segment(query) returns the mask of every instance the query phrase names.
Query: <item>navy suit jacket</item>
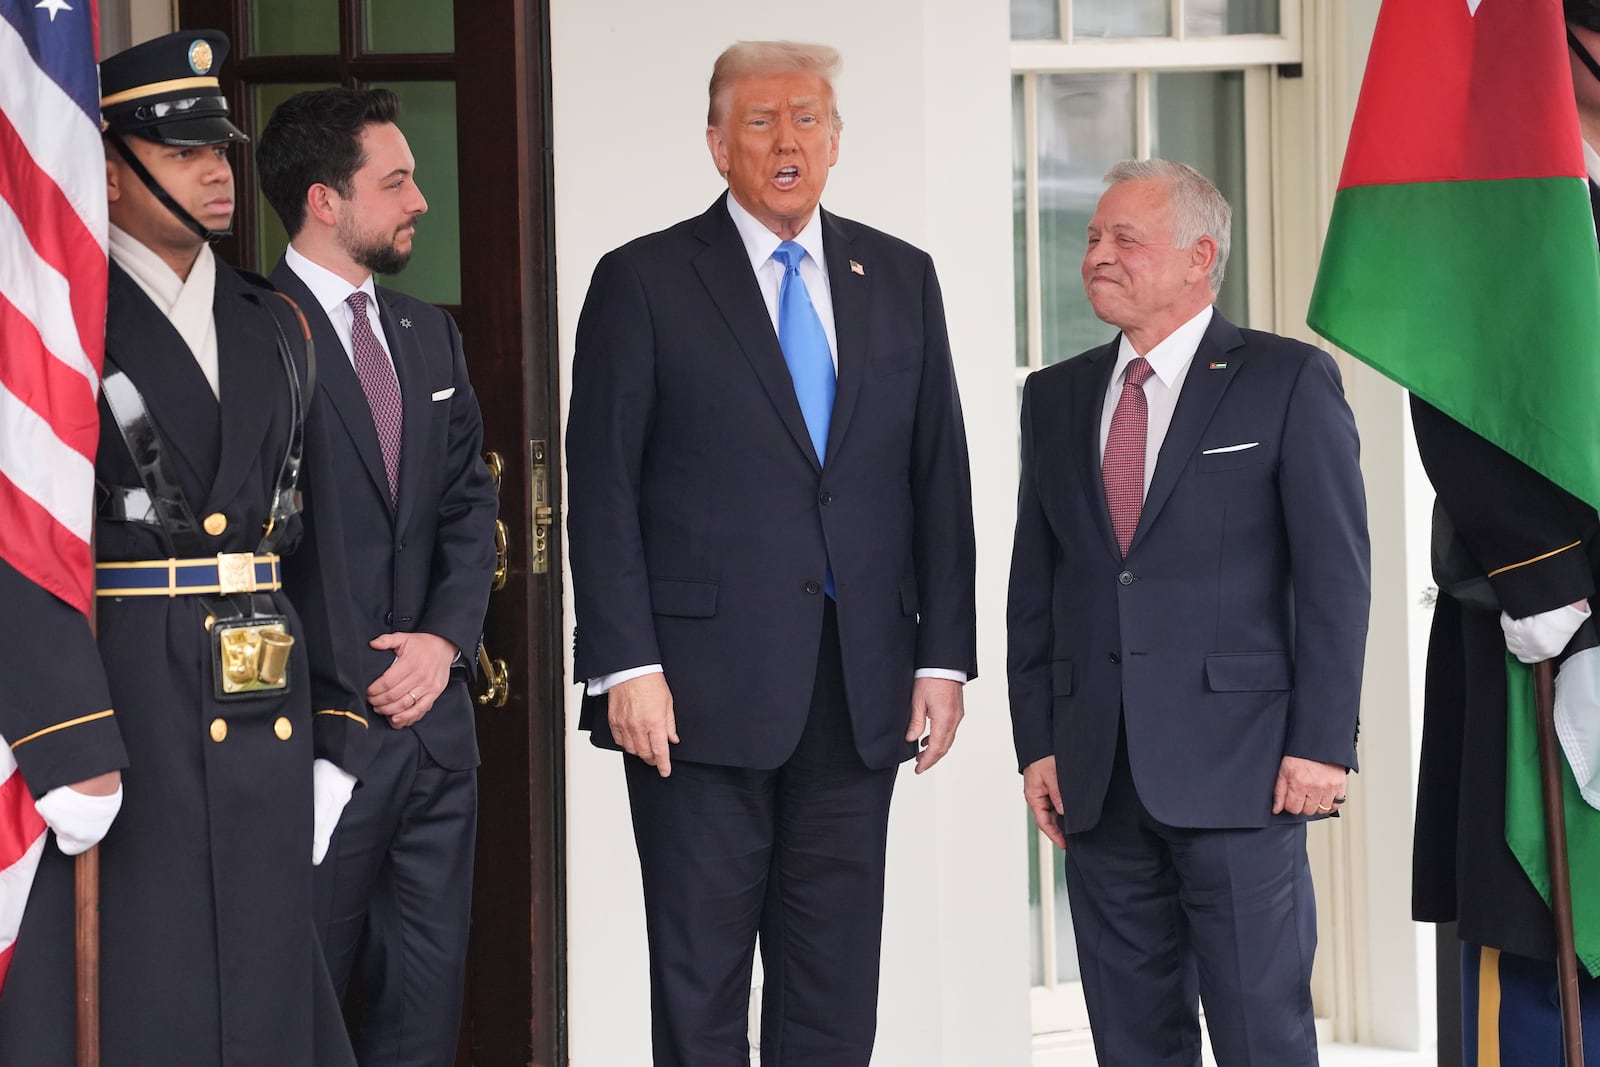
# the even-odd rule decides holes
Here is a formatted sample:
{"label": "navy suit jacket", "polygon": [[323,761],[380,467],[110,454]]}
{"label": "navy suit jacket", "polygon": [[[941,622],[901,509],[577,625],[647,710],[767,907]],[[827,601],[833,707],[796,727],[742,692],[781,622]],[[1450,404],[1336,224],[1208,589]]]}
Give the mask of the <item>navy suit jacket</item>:
{"label": "navy suit jacket", "polygon": [[[941,667],[975,673],[974,546],[967,451],[940,292],[928,255],[877,230],[822,212],[824,246],[834,308],[839,378],[824,467],[820,467],[749,258],[722,197],[705,214],[615,250],[598,263],[578,327],[567,444],[570,548],[578,627],[575,672],[580,680],[652,663],[661,663],[673,695],[679,737],[674,759],[753,768],[779,767],[796,745],[810,705],[825,598],[820,585],[830,563],[835,577],[845,684],[857,748],[868,767],[889,767],[913,753],[905,738],[914,668]],[[604,698],[589,698],[580,721],[598,744],[612,748]]]}
{"label": "navy suit jacket", "polygon": [[1140,797],[1153,817],[1172,826],[1253,827],[1269,823],[1275,777],[1284,755],[1353,767],[1369,598],[1369,550],[1356,430],[1332,358],[1311,346],[1270,334],[1239,329],[1215,312],[1187,374],[1127,558],[1120,560],[1104,498],[1099,439],[1104,399],[1117,358],[1118,341],[1032,375],[1025,386],[1022,416],[1022,471],[1008,610],[1010,699],[1019,765],[1055,754],[1068,833],[1091,829],[1099,818],[1113,763],[1119,717],[1126,720],[1128,758]]}
{"label": "navy suit jacket", "polygon": [[377,288],[379,314],[401,389],[404,413],[397,507],[393,506],[371,409],[345,349],[311,292],[281,258],[270,277],[306,311],[318,353],[318,385],[334,414],[329,427],[344,533],[344,563],[354,603],[359,682],[364,688],[389,668],[395,654],[370,648],[371,639],[388,632],[423,632],[449,639],[461,652],[461,666],[428,713],[413,728],[437,764],[454,771],[475,767],[478,761],[472,705],[466,682],[472,672],[496,562],[492,528],[498,509],[497,495],[483,460],[481,415],[467,373],[459,332],[450,316],[434,306],[389,289]]}

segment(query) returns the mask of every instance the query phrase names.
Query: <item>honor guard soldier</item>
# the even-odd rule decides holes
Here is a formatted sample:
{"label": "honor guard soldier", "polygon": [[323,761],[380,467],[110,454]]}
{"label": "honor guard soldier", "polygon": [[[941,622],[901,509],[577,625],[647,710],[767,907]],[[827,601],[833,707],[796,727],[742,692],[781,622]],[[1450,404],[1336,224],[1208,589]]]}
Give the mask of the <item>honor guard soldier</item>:
{"label": "honor guard soldier", "polygon": [[[339,675],[334,646],[348,630],[342,574],[316,565],[339,540],[332,481],[314,399],[315,359],[298,309],[258,277],[237,272],[215,258],[210,243],[230,230],[235,194],[227,148],[248,139],[232,124],[216,75],[229,43],[219,31],[174,33],[111,56],[100,67],[111,257],[96,481],[97,639],[77,612],[0,566],[0,595],[9,625],[0,650],[0,727],[62,848],[46,847],[0,1004],[0,1064],[57,1067],[73,1064],[73,875],[63,849],[86,847],[101,837],[101,1034],[105,1067],[345,1065],[354,1062],[313,930],[312,859],[317,835],[324,849],[342,798],[314,806],[314,763],[360,777],[370,736],[360,692]],[[285,590],[279,560],[292,552],[306,581]],[[114,770],[125,764],[122,805],[88,794],[116,789]]]}

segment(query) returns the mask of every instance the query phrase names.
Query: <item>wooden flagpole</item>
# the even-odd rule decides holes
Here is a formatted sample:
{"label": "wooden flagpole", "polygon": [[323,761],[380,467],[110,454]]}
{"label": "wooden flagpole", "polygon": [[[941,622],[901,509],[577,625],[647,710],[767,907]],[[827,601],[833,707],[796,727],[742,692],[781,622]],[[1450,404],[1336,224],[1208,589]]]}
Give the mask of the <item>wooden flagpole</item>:
{"label": "wooden flagpole", "polygon": [[1551,899],[1555,922],[1558,981],[1566,1067],[1583,1067],[1584,1061],[1571,891],[1566,840],[1560,751],[1554,725],[1554,666],[1550,659],[1533,664],[1541,784],[1551,883]]}
{"label": "wooden flagpole", "polygon": [[[75,866],[75,918],[77,1067],[100,1067],[99,998],[100,994],[99,863],[98,844],[77,855]],[[91,635],[97,637],[97,600],[91,593],[88,617]],[[97,537],[91,529],[90,545],[92,558],[95,553]]]}

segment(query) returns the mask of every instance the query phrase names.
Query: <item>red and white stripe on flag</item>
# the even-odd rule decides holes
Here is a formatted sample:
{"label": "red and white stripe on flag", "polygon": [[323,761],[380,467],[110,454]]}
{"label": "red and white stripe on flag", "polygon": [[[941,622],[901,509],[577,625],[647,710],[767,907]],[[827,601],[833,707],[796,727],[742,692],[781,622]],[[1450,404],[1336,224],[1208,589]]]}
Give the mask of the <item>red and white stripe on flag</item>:
{"label": "red and white stripe on flag", "polygon": [[[0,556],[22,575],[87,614],[93,593],[92,531],[95,451],[98,438],[97,396],[103,359],[107,274],[107,202],[100,132],[96,0],[0,0],[0,517]],[[0,984],[4,978],[45,841],[45,828],[8,745],[0,737]]]}
{"label": "red and white stripe on flag", "polygon": [[0,737],[0,987],[4,984],[32,882],[45,844],[45,824],[36,809],[31,794],[23,780],[9,746]]}
{"label": "red and white stripe on flag", "polygon": [[0,556],[26,577],[86,613],[92,596],[93,463],[98,436],[96,401],[104,349],[107,208],[96,61],[96,5],[90,0],[73,3],[0,0],[0,516]]}

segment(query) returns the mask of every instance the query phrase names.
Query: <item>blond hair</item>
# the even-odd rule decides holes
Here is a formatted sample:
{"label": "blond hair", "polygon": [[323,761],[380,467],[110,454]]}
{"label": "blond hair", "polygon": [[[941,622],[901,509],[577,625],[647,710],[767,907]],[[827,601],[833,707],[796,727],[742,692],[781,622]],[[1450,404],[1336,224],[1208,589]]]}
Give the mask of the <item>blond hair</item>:
{"label": "blond hair", "polygon": [[826,45],[781,41],[739,41],[724,50],[715,62],[709,85],[708,127],[721,127],[726,116],[727,98],[732,83],[743,77],[766,76],[796,72],[816,74],[826,86],[832,127],[836,133],[844,124],[837,109],[833,81],[842,67],[839,50]]}

